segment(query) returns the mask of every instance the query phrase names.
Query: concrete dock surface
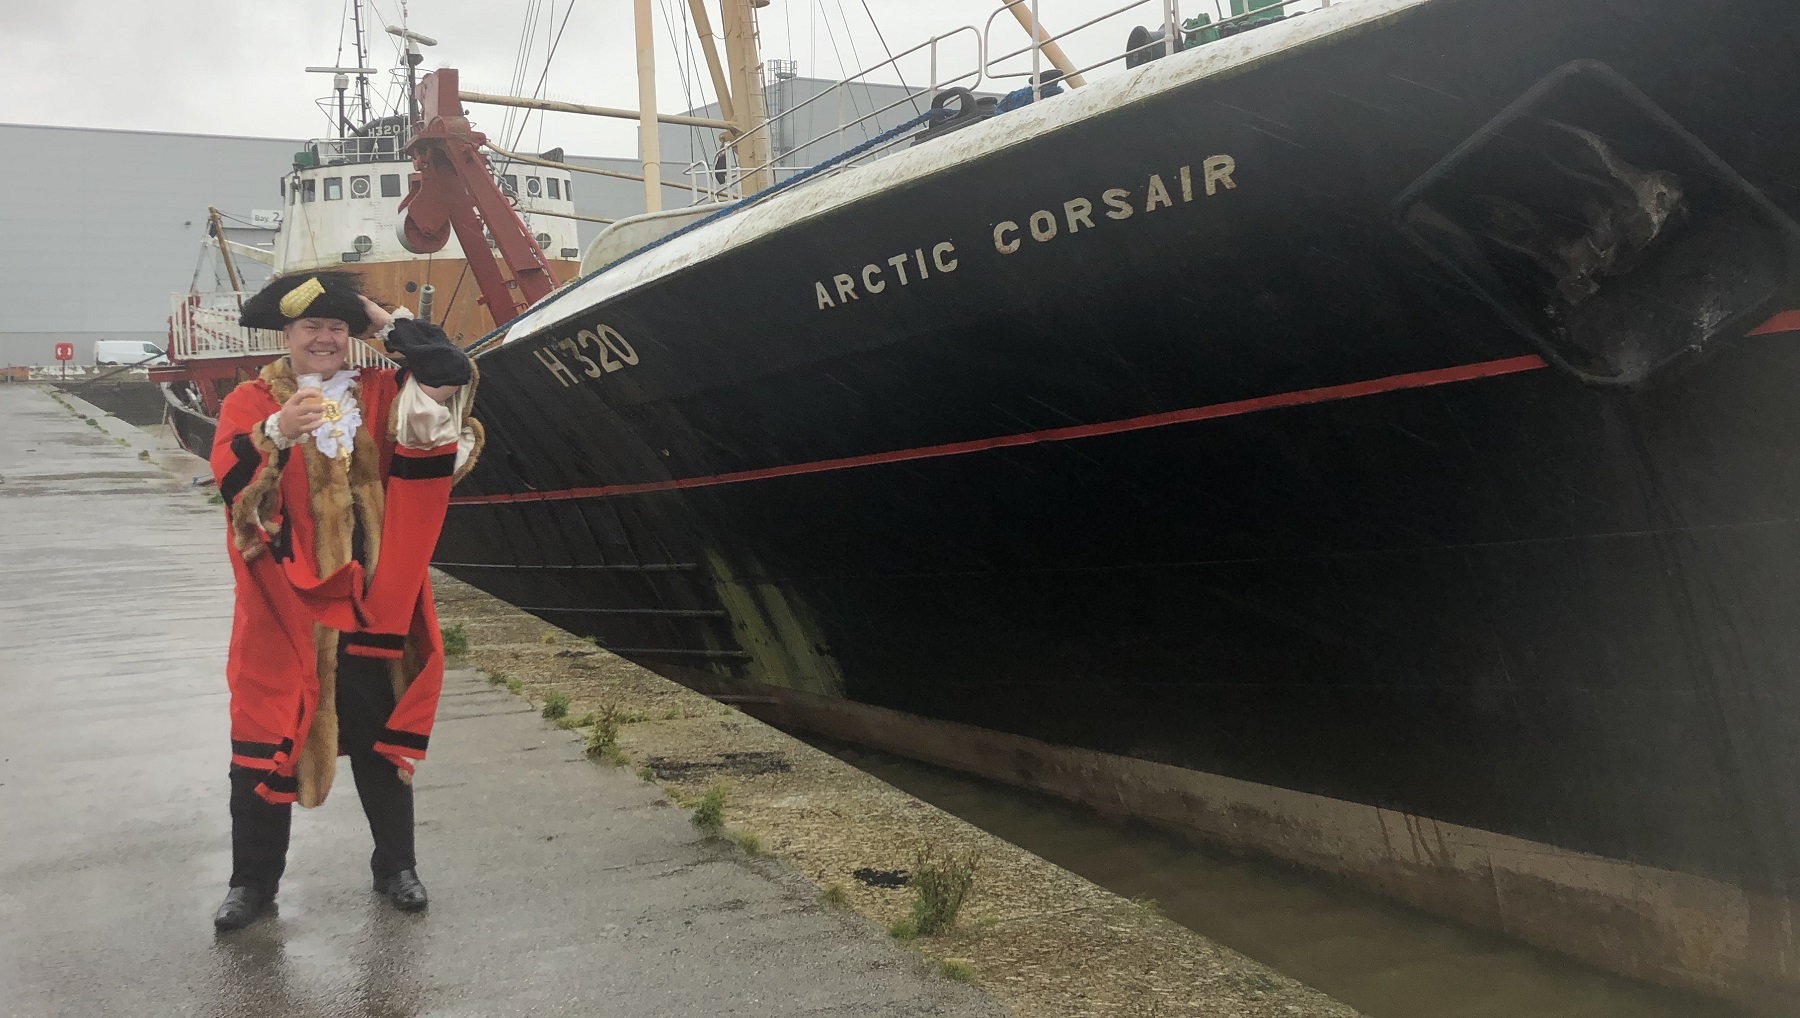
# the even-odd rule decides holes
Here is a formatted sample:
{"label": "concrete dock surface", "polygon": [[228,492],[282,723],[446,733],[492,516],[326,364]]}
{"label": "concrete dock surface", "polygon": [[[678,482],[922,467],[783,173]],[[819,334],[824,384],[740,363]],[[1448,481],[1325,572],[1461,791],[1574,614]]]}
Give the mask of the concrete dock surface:
{"label": "concrete dock surface", "polygon": [[221,512],[115,420],[87,420],[37,387],[3,385],[0,397],[0,739],[0,1016],[433,1016],[573,1015],[992,1016],[1006,1013],[981,992],[942,978],[855,914],[820,905],[815,887],[771,861],[750,859],[728,842],[703,838],[656,786],[586,760],[577,741],[543,723],[526,703],[460,671],[449,676],[429,759],[417,777],[420,873],[433,895],[428,913],[403,916],[369,890],[369,836],[347,779],[319,811],[299,811],[278,913],[236,934],[215,935],[209,922],[229,875],[225,661],[232,596]]}

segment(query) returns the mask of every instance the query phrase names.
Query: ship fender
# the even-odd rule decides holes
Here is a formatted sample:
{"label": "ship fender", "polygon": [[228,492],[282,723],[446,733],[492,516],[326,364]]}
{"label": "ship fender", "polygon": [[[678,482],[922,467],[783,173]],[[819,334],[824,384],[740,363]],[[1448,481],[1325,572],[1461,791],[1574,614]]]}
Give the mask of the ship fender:
{"label": "ship fender", "polygon": [[1598,61],[1577,61],[1552,72],[1405,190],[1392,206],[1395,224],[1411,243],[1487,305],[1506,325],[1532,342],[1551,364],[1589,385],[1641,389],[1678,362],[1693,362],[1725,341],[1739,338],[1787,307],[1800,289],[1800,228],[1761,192],[1621,75]]}

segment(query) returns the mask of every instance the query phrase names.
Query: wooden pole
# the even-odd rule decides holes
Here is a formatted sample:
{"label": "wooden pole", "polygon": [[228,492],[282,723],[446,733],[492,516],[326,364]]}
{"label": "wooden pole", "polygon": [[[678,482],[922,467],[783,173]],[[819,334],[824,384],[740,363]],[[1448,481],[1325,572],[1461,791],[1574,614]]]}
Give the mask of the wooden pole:
{"label": "wooden pole", "polygon": [[662,209],[660,181],[660,143],[655,83],[654,37],[650,0],[634,0],[637,61],[640,138],[640,158],[643,169],[645,192],[645,212],[656,212]]}
{"label": "wooden pole", "polygon": [[209,206],[209,214],[214,237],[234,292],[241,292],[243,288],[227,246],[220,214],[216,207]]}
{"label": "wooden pole", "polygon": [[1058,43],[1051,40],[1050,34],[1034,18],[1029,5],[1030,0],[1007,0],[1007,7],[1041,51],[1063,75],[1062,81],[1075,88],[1086,85],[1084,77],[1076,72],[1074,66]]}
{"label": "wooden pole", "polygon": [[727,121],[735,121],[733,101],[730,87],[718,53],[704,0],[689,0],[689,5],[706,63],[714,85],[721,117]]}
{"label": "wooden pole", "polygon": [[724,38],[734,100],[737,161],[743,172],[741,190],[745,195],[765,189],[772,183],[772,174],[766,166],[770,161],[770,141],[761,86],[761,64],[757,49],[751,0],[721,0]]}
{"label": "wooden pole", "polygon": [[[458,96],[464,102],[600,116],[620,119],[641,120],[640,111],[538,99],[463,91],[459,91]],[[736,124],[721,119],[654,113],[655,118],[658,122],[714,129],[733,129]]]}

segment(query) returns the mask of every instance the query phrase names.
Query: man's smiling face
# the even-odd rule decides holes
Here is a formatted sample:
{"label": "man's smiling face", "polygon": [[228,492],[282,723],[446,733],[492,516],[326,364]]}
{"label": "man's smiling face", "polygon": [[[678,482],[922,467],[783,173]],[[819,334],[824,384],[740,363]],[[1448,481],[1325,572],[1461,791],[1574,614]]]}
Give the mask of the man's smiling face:
{"label": "man's smiling face", "polygon": [[347,360],[350,336],[347,323],[339,319],[307,317],[296,320],[284,328],[283,333],[294,374],[312,373],[328,377],[342,368]]}

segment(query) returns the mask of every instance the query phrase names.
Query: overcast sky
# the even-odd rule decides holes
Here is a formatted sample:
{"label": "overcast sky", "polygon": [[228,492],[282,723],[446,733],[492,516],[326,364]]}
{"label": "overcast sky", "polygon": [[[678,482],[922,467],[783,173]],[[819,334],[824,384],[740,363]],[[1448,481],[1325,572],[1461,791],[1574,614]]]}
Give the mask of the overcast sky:
{"label": "overcast sky", "polygon": [[[0,122],[296,138],[326,135],[331,125],[314,101],[331,92],[330,76],[304,73],[305,66],[355,63],[346,0],[0,0]],[[536,92],[552,38],[563,29],[541,93],[553,98],[627,108],[637,107],[631,0],[404,0],[409,26],[441,43],[426,52],[425,70],[442,65],[460,67],[465,90]],[[794,59],[804,75],[835,78],[886,59],[876,26],[894,54],[965,23],[981,28],[999,0],[772,0],[759,14],[764,59]],[[711,100],[711,83],[685,22],[686,0],[651,0],[658,26],[658,108],[671,113]],[[561,146],[575,154],[631,156],[636,149],[634,124],[579,116],[534,114],[522,137],[516,119],[505,136],[532,150]],[[1067,45],[1078,64],[1121,52],[1131,25],[1160,23],[1161,0],[1150,0],[1136,10],[1073,36]],[[393,40],[380,29],[400,21],[402,0],[364,0],[370,65],[385,72],[374,83],[377,104],[393,93],[386,70],[397,64]],[[1043,21],[1053,33],[1123,4],[1128,0],[1040,0]],[[939,60],[943,77],[976,63],[972,35],[944,41]],[[499,140],[509,113],[496,107],[475,107],[476,126]],[[1003,13],[993,37],[997,53],[1024,44],[1025,34]],[[928,76],[923,52],[901,65],[915,86]],[[527,23],[532,23],[520,85],[515,85]],[[1183,12],[1210,9],[1216,0],[1184,0]],[[718,0],[706,0],[717,29]],[[987,82],[999,91],[1017,82]]]}

